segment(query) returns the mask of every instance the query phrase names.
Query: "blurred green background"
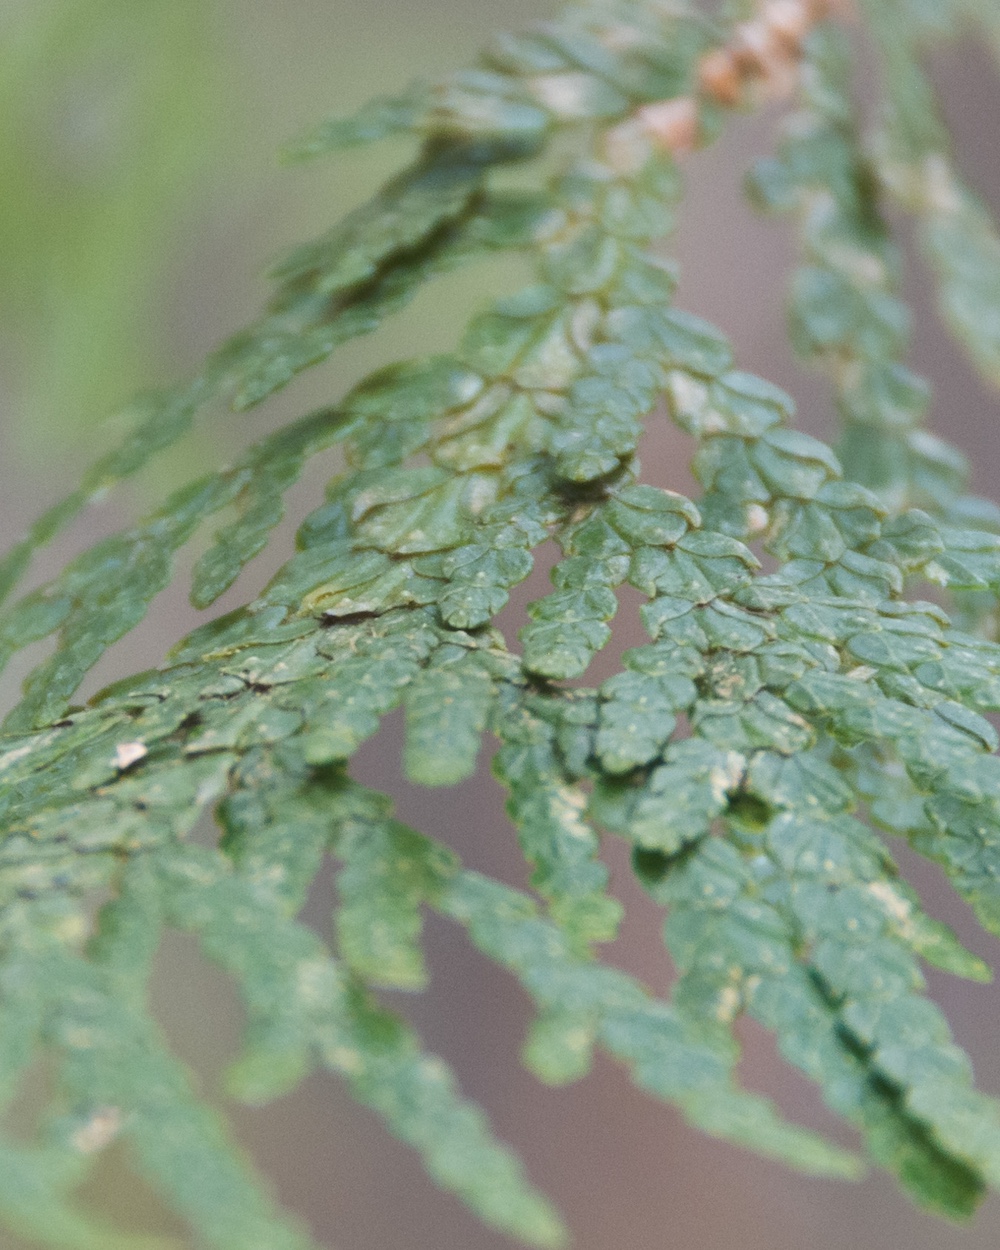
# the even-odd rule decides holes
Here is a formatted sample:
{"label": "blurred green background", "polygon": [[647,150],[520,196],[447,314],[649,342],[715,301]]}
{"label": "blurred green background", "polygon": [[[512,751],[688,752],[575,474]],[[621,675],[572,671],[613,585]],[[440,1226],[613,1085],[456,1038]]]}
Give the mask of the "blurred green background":
{"label": "blurred green background", "polygon": [[[494,29],[521,25],[556,8],[526,0],[83,0],[0,0],[0,535],[5,546],[43,505],[58,498],[93,452],[116,437],[114,413],[137,387],[183,377],[211,346],[254,315],[267,289],[262,275],[284,248],[320,231],[374,186],[404,154],[403,144],[298,168],[279,164],[278,148],[328,112],[349,110],[368,96],[467,62]],[[690,1132],[672,1111],[639,1097],[609,1063],[579,1088],[545,1091],[517,1066],[528,1011],[520,993],[440,923],[428,934],[435,984],[423,998],[394,997],[526,1158],[533,1176],[565,1209],[582,1250],[986,1250],[1000,1239],[1000,1201],[992,1198],[972,1230],[959,1230],[915,1212],[881,1176],[854,1187],[802,1178]],[[287,1204],[311,1224],[320,1243],[343,1250],[498,1250],[506,1244],[433,1189],[412,1157],[331,1081],[317,1078],[270,1108],[233,1113],[241,1137]],[[736,122],[722,145],[687,162],[690,199],[673,249],[683,264],[681,303],[717,323],[735,340],[741,364],[793,390],[809,431],[830,430],[830,406],[822,384],[798,370],[784,341],[782,272],[792,261],[785,225],[756,221],[741,202],[741,174],[772,139],[774,116]],[[448,345],[473,306],[521,275],[492,263],[440,281],[375,339],[352,345],[262,411],[239,417],[216,410],[180,451],[91,512],[33,571],[37,582],[83,544],[123,523],[169,482],[227,454],[281,419],[341,394],[363,371],[390,359]],[[451,792],[423,792],[400,779],[399,724],[392,720],[358,760],[356,775],[395,794],[403,818],[451,842],[473,866],[521,884],[525,876],[489,770]],[[226,982],[178,938],[167,945],[159,962],[154,1005],[167,1032],[210,1098],[236,1042],[241,1015]],[[937,428],[972,455],[977,488],[996,497],[1000,470],[996,397],[982,389],[936,325],[926,284],[913,276],[917,367],[935,378]],[[936,68],[968,176],[996,206],[1000,201],[1000,86],[987,59],[960,48],[938,56]],[[1000,995],[934,974],[930,981],[987,1089],[1000,1091]],[[157,599],[152,615],[88,678],[87,694],[121,673],[158,663],[170,643],[199,620],[180,584]],[[670,975],[654,911],[628,882],[627,858],[616,844],[608,855],[631,916],[609,956],[661,989]],[[767,1037],[748,1028],[744,1079],[775,1094],[789,1113],[850,1141],[808,1086],[780,1064]],[[114,1209],[125,1225],[184,1236],[113,1149],[88,1188],[89,1201]],[[331,461],[325,460],[293,491],[288,522],[215,612],[248,599],[289,550],[296,518],[317,501]],[[981,935],[932,870],[901,855],[934,911],[998,965],[1000,944]],[[687,444],[658,419],[642,449],[648,478],[686,490]],[[325,878],[310,899],[308,918],[325,932],[333,899]],[[512,630],[545,582],[540,573],[505,612]],[[638,624],[625,613],[612,652],[638,641]],[[11,702],[18,674],[0,684],[0,702]],[[16,1113],[27,1124],[34,1110],[29,1095]],[[1,1235],[1,1250],[26,1249]]]}
{"label": "blurred green background", "polygon": [[515,24],[544,12],[546,6],[519,0],[499,7],[456,0],[423,0],[418,5],[200,0],[5,0],[0,10],[0,290],[2,386],[24,418],[5,422],[15,452],[27,459],[87,438],[94,425],[141,386],[173,376],[202,357],[207,345],[237,326],[261,299],[260,273],[287,246],[325,227],[399,158],[399,152],[298,169],[279,164],[278,148],[332,109],[351,109],[377,87],[437,73],[469,57],[497,19]]}

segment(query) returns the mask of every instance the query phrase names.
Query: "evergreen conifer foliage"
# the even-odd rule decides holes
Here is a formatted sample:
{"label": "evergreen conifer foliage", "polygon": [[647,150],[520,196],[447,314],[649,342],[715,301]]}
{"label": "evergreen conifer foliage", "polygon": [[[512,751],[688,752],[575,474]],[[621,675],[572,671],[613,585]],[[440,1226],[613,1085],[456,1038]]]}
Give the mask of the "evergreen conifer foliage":
{"label": "evergreen conifer foliage", "polygon": [[[216,1114],[201,1103],[147,1011],[147,981],[163,929],[183,929],[234,979],[247,1011],[245,1044],[227,1079],[232,1098],[266,1103],[319,1066],[339,1076],[480,1218],[532,1246],[562,1244],[560,1218],[447,1071],[377,993],[426,983],[421,915],[436,910],[521,984],[538,1009],[524,1059],[548,1083],[583,1078],[598,1047],[702,1129],[819,1175],[857,1176],[866,1158],[891,1171],[919,1204],[963,1218],[1000,1179],[1000,1105],[975,1089],[968,1061],[923,989],[922,962],[980,981],[990,975],[899,876],[881,832],[902,836],[942,866],[987,930],[1000,934],[1000,765],[990,712],[1000,710],[1000,510],[965,493],[962,456],[923,428],[928,386],[906,368],[908,320],[885,204],[892,198],[915,217],[948,323],[987,378],[1000,378],[1000,241],[986,209],[960,181],[921,61],[924,38],[974,28],[996,39],[992,4],[870,0],[852,15],[820,0],[730,4],[718,13],[661,0],[598,0],[524,34],[499,38],[474,68],[323,125],[300,146],[309,155],[410,134],[414,159],[367,204],[285,262],[268,310],[181,387],[143,399],[129,440],[92,469],[75,495],[42,517],[0,567],[0,659],[54,636],[0,737],[0,1098],[8,1105],[40,1052],[56,1071],[52,1104],[35,1141],[0,1137],[0,1212],[8,1227],[43,1245],[71,1250],[150,1247],[86,1212],[74,1196],[96,1158],[115,1140],[190,1226],[193,1244],[225,1250],[305,1250],[317,1243],[272,1202]],[[790,397],[739,368],[723,335],[673,304],[674,271],[653,249],[668,235],[682,188],[677,158],[711,140],[735,110],[771,94],[790,102],[778,149],[749,178],[753,200],[794,220],[802,261],[791,279],[794,346],[828,373],[843,421],[837,450],[794,429]],[[202,406],[221,395],[245,410],[400,309],[423,283],[486,252],[519,252],[535,267],[532,284],[477,315],[452,353],[393,365],[175,493],[149,517],[78,556],[49,585],[15,596],[33,554],[89,502],[186,434]],[[208,609],[267,542],[287,490],[311,455],[339,443],[347,460],[280,572],[246,608],[213,619],[176,645],[167,663],[73,705],[79,681],[170,580],[173,555],[206,526],[219,526],[193,571],[192,601]],[[351,755],[396,707],[406,710],[405,773],[424,786],[452,786],[472,773],[484,733],[499,741],[495,767],[533,881],[531,896],[464,868],[449,847],[395,819],[390,802],[351,779]],[[603,832],[629,840],[636,875],[665,912],[665,938],[680,975],[664,1000],[599,957],[621,916],[598,851]],[[769,1101],[738,1086],[734,1022],[753,1016],[859,1134],[858,1157],[785,1120]],[[661,404],[696,443],[697,501],[642,483],[635,445]],[[596,690],[580,680],[607,641],[625,583],[641,592],[648,639]],[[514,651],[491,623],[549,538],[562,553]],[[883,104],[876,135],[860,133],[847,39],[872,42]],[[336,925],[325,941],[296,918],[326,856],[337,865]],[[206,809],[217,816],[217,846],[187,838]],[[112,899],[90,918],[95,890]]]}

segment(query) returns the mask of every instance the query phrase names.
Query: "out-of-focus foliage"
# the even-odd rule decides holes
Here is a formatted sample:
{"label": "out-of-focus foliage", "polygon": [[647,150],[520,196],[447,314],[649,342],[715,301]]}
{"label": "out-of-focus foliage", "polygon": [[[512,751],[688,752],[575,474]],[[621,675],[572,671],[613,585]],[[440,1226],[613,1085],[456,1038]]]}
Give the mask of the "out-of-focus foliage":
{"label": "out-of-focus foliage", "polygon": [[[152,1025],[144,997],[162,928],[184,929],[235,979],[247,1011],[246,1046],[230,1073],[229,1093],[252,1103],[278,1097],[317,1065],[336,1073],[483,1219],[536,1246],[560,1243],[562,1224],[448,1073],[376,993],[423,986],[422,910],[439,911],[520,982],[538,1008],[524,1060],[546,1082],[583,1077],[598,1046],[625,1064],[637,1084],[706,1130],[820,1175],[856,1176],[862,1160],[784,1119],[769,1101],[739,1087],[734,1023],[747,1014],[775,1031],[781,1052],[858,1131],[864,1153],[930,1209],[963,1218],[1000,1178],[1000,1107],[973,1086],[969,1064],[924,990],[920,961],[978,981],[990,975],[900,877],[879,830],[902,836],[941,865],[988,930],[1000,933],[1000,776],[990,712],[1000,710],[1000,646],[990,635],[1000,576],[994,509],[965,495],[962,457],[922,429],[927,388],[904,365],[908,323],[883,197],[916,179],[924,191],[903,199],[920,216],[949,322],[990,376],[999,295],[990,221],[965,192],[927,196],[946,141],[899,93],[927,94],[912,36],[924,16],[893,0],[875,5],[868,28],[884,54],[885,139],[866,147],[853,110],[853,65],[836,12],[806,0],[718,17],[652,0],[602,0],[491,47],[475,69],[373,104],[351,121],[325,124],[301,146],[313,154],[394,134],[415,139],[413,162],[330,232],[287,258],[268,310],[182,387],[146,399],[132,438],[14,550],[1,570],[9,597],[36,549],[89,499],[183,436],[210,397],[253,408],[350,338],[371,332],[443,270],[517,251],[535,268],[531,286],[479,313],[454,351],[392,366],[173,494],[154,514],[89,550],[0,616],[0,660],[52,637],[0,739],[0,1094],[9,1101],[41,1046],[58,1070],[51,1109],[36,1142],[0,1144],[0,1210],[13,1228],[56,1248],[142,1245],[93,1222],[73,1196],[90,1163],[116,1137],[207,1246],[270,1250],[315,1244],[271,1203]],[[652,250],[669,233],[681,189],[675,156],[716,133],[730,107],[789,79],[798,99],[775,154],[751,178],[758,203],[796,215],[802,259],[792,283],[794,345],[831,374],[843,418],[842,455],[794,428],[791,398],[740,369],[717,329],[673,306],[674,270]],[[193,602],[210,607],[264,545],[307,458],[340,443],[347,463],[299,531],[297,551],[253,602],[182,639],[163,668],[116,683],[83,708],[70,702],[82,678],[169,581],[173,556],[213,517],[218,529],[193,570]],[[534,894],[465,871],[450,848],[396,820],[388,801],[352,780],[349,759],[394,707],[406,710],[406,775],[431,787],[468,778],[488,730]],[[681,975],[665,1001],[596,956],[621,919],[599,856],[601,829],[629,840],[637,878],[666,910],[665,938]],[[698,501],[641,483],[636,443],[661,402],[695,444]],[[648,637],[597,690],[580,684],[610,635],[623,585],[641,592]],[[549,538],[562,553],[515,650],[492,622]],[[326,855],[337,863],[338,911],[327,941],[296,919]],[[187,838],[206,808],[215,812],[221,837],[209,848]],[[113,896],[90,921],[94,893]]]}
{"label": "out-of-focus foliage", "polygon": [[157,360],[151,334],[144,334],[150,290],[176,243],[173,235],[195,177],[218,142],[221,85],[226,70],[213,5],[195,0],[6,0],[0,12],[0,214],[4,241],[0,253],[0,312],[17,330],[12,359],[4,363],[10,397],[30,411],[43,436],[71,429],[70,422],[99,417],[146,381]]}

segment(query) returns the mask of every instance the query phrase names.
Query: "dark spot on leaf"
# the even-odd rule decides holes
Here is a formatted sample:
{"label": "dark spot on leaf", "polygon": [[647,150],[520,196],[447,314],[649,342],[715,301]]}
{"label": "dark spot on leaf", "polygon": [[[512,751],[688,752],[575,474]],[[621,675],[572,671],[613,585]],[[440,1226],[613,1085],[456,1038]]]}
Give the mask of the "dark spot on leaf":
{"label": "dark spot on leaf", "polygon": [[763,830],[772,818],[774,810],[762,799],[753,793],[745,791],[736,791],[730,795],[725,814],[727,818],[748,829],[755,832]]}
{"label": "dark spot on leaf", "polygon": [[659,884],[664,878],[687,860],[694,852],[699,840],[686,845],[671,855],[652,848],[634,847],[632,854],[633,870],[643,884],[650,887]]}
{"label": "dark spot on leaf", "polygon": [[325,628],[334,628],[338,626],[346,626],[360,623],[378,618],[382,613],[371,611],[359,611],[354,613],[332,616],[325,616],[322,623]]}
{"label": "dark spot on leaf", "polygon": [[640,847],[635,847],[632,856],[633,869],[643,883],[650,885],[658,884],[667,874],[671,865],[671,857],[659,851]]}

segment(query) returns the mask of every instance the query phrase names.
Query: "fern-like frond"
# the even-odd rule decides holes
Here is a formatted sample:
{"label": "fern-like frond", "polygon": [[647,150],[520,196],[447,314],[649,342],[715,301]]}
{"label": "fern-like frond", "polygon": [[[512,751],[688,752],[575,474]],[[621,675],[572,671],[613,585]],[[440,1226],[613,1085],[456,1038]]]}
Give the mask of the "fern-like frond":
{"label": "fern-like frond", "polygon": [[[562,1223],[448,1072],[376,993],[425,986],[424,909],[440,912],[521,984],[537,1009],[523,1059],[545,1082],[578,1080],[601,1048],[698,1127],[818,1175],[855,1176],[863,1164],[739,1087],[734,1023],[752,1015],[921,1204],[961,1217],[1000,1179],[1000,1109],[974,1088],[968,1064],[924,990],[919,961],[980,981],[990,975],[901,879],[876,827],[901,836],[942,865],[987,929],[1000,933],[1000,777],[989,713],[1000,709],[1000,646],[975,632],[1000,589],[995,511],[965,497],[961,458],[922,429],[927,390],[906,368],[907,318],[881,195],[892,165],[862,149],[851,104],[851,65],[824,3],[768,5],[743,22],[643,0],[602,0],[492,48],[476,69],[374,104],[303,141],[305,155],[407,134],[420,142],[414,160],[368,203],[282,264],[269,311],[214,355],[196,381],[150,401],[136,434],[16,548],[4,568],[7,589],[40,546],[92,496],[180,437],[209,398],[248,408],[396,310],[429,278],[486,250],[518,249],[534,267],[531,285],[479,313],[452,352],[389,366],[169,497],[151,516],[78,557],[54,581],[13,603],[0,622],[1,658],[55,635],[0,736],[0,1093],[8,1103],[41,1046],[59,1073],[51,1118],[36,1143],[1,1142],[0,1215],[51,1247],[140,1246],[80,1214],[74,1196],[93,1158],[117,1137],[206,1247],[294,1247],[314,1244],[268,1199],[216,1114],[201,1104],[147,1013],[146,989],[163,928],[188,931],[236,983],[246,1011],[245,1043],[226,1080],[230,1096],[257,1104],[282,1095],[318,1066],[336,1074],[484,1220],[535,1246],[560,1244]],[[843,417],[842,456],[793,427],[793,399],[738,368],[724,335],[671,303],[676,276],[653,249],[669,231],[682,189],[676,157],[708,140],[731,106],[797,78],[800,110],[753,184],[765,206],[796,210],[804,263],[793,281],[793,336],[802,353],[829,368]],[[252,602],[181,639],[162,668],[117,682],[81,708],[70,703],[82,678],[169,582],[174,554],[224,508],[227,519],[195,566],[192,601],[209,607],[264,546],[307,459],[340,442],[345,465],[299,530],[296,550]],[[473,774],[487,734],[534,895],[464,869],[453,849],[398,821],[388,800],[351,780],[350,759],[395,708],[405,713],[404,772],[422,786],[452,786]],[[666,911],[666,939],[680,975],[664,999],[598,957],[622,916],[600,855],[603,830],[629,840],[637,877]],[[641,481],[636,446],[662,402],[695,444],[696,501]],[[597,690],[580,684],[610,638],[622,586],[646,597],[640,613],[648,637]],[[560,554],[515,649],[492,623],[550,538]],[[297,918],[326,857],[336,864],[336,910],[329,934],[313,932]],[[910,40],[889,47],[890,118],[903,118],[899,82],[924,82]],[[962,609],[961,629],[941,606],[907,595],[923,581],[946,590]],[[512,193],[493,176],[515,161],[536,189]],[[966,262],[943,235],[952,300]],[[975,314],[973,354],[988,365],[990,328]],[[908,6],[870,20],[882,45]],[[212,847],[190,836],[206,812],[221,831]],[[90,921],[94,892],[113,896]]]}
{"label": "fern-like frond", "polygon": [[[879,140],[877,166],[882,182],[919,222],[919,238],[937,279],[940,314],[985,380],[995,385],[1000,381],[1000,321],[997,314],[997,294],[1000,292],[1000,234],[985,203],[965,183],[950,154],[949,136],[939,112],[934,91],[921,64],[927,21],[915,20],[908,0],[890,0],[888,4],[871,3],[864,6],[881,59],[885,92],[884,133]],[[951,30],[963,7],[986,18],[987,28],[996,31],[987,6],[958,6],[947,25]],[[942,6],[941,20],[947,17],[951,6]]]}

